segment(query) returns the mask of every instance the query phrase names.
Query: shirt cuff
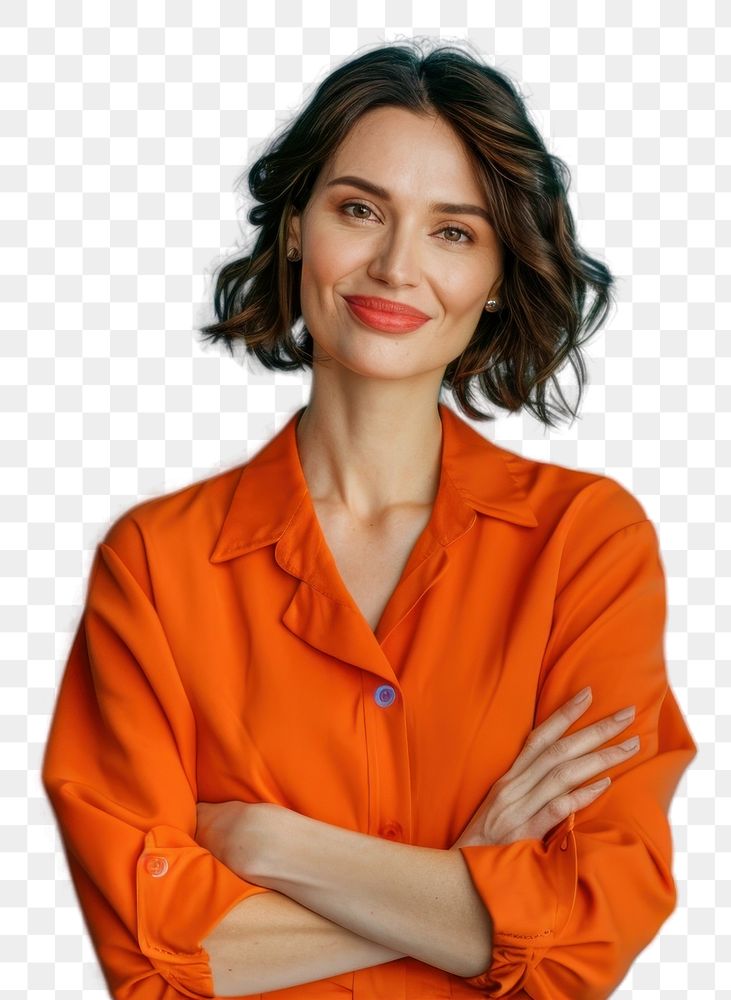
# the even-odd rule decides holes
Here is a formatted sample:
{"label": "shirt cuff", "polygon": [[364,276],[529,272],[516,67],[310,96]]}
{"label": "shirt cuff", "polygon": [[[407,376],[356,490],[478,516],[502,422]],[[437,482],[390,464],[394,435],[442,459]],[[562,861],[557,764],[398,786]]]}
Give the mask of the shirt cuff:
{"label": "shirt cuff", "polygon": [[182,830],[166,825],[158,825],[148,830],[136,866],[136,883],[138,926],[138,942],[141,950],[164,977],[184,995],[195,998],[214,996],[209,954],[201,943],[208,934],[237,903],[253,895],[270,890],[243,880]]}
{"label": "shirt cuff", "polygon": [[460,977],[469,985],[489,990],[488,997],[507,997],[523,987],[530,972],[566,926],[574,905],[578,873],[576,841],[573,831],[575,816],[573,812],[545,837],[519,840],[509,844],[473,845],[460,847],[474,884],[491,917],[492,931],[492,954],[488,969],[473,977]]}

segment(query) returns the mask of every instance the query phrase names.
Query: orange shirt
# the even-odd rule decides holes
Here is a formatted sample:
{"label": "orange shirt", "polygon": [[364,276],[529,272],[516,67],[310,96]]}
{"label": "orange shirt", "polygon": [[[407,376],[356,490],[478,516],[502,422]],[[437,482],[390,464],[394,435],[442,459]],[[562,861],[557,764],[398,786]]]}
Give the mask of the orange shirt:
{"label": "orange shirt", "polygon": [[668,809],[682,775],[698,751],[668,683],[663,648],[667,597],[656,532],[639,501],[614,479],[531,459],[497,446],[442,403],[441,475],[433,509],[374,633],[350,597],[319,526],[300,463],[295,432],[299,411],[246,463],[169,494],[141,502],[114,522],[96,549],[84,608],[62,678],[42,768],[42,780],[56,814],[72,878],[96,952],[114,998],[153,1000],[213,996],[209,956],[200,943],[234,905],[265,888],[241,879],[195,841],[197,801],[274,802],[339,827],[432,848],[450,848],[494,782],[510,768],[531,730],[588,683],[593,687],[593,704],[567,732],[574,732],[633,702],[637,718],[613,743],[639,733],[642,748],[627,761],[607,769],[614,782],[590,805],[577,811],[541,839],[460,848],[472,879],[494,922],[491,965],[479,976],[462,978],[409,957],[261,996],[395,1000],[482,996],[585,1000],[609,996],[676,906]]}

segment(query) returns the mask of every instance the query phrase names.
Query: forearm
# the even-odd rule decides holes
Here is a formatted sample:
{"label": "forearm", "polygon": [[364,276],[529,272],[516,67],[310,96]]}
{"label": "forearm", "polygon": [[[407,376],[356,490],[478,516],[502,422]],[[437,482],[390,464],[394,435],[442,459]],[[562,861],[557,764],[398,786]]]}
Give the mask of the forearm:
{"label": "forearm", "polygon": [[480,898],[460,852],[407,845],[348,830],[287,810],[275,825],[253,881],[285,895],[353,933],[395,951],[460,976],[476,975],[488,966],[492,948],[492,928],[489,914]]}
{"label": "forearm", "polygon": [[215,996],[246,996],[289,987],[392,961],[404,956],[376,942],[363,938],[274,890],[244,899],[227,914],[202,943],[209,953]]}

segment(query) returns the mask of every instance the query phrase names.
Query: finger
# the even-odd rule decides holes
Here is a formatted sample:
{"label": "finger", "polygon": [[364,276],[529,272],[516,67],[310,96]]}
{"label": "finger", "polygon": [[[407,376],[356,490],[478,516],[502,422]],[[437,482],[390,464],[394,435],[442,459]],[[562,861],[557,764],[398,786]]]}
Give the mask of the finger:
{"label": "finger", "polygon": [[550,745],[525,773],[533,786],[548,778],[553,784],[552,794],[559,794],[570,787],[574,787],[608,767],[625,759],[625,753],[620,749],[626,741],[615,743],[609,742],[624,731],[634,720],[636,706],[629,706],[613,715],[606,717],[567,736],[563,736]]}
{"label": "finger", "polygon": [[509,770],[503,777],[507,780],[512,780],[523,774],[544,751],[562,736],[565,731],[585,712],[592,703],[593,694],[590,686],[588,695],[581,700],[577,702],[575,697],[561,706],[543,722],[531,731],[522,750]]}
{"label": "finger", "polygon": [[623,762],[638,752],[640,744],[639,736],[635,736],[621,743],[606,747],[575,759],[567,759],[552,769],[524,796],[509,807],[510,820],[511,824],[524,824],[546,810],[551,822],[548,828],[561,820],[575,808],[580,808],[594,798],[583,783],[600,775],[608,777],[602,773]]}
{"label": "finger", "polygon": [[622,763],[638,753],[642,741],[637,734],[628,739],[573,759],[566,760],[553,769],[536,788],[536,793],[545,798],[564,794],[574,791],[590,779],[594,779],[599,775],[604,776],[603,772]]}
{"label": "finger", "polygon": [[548,754],[549,759],[541,761],[541,767],[533,771],[536,780],[563,759],[578,756],[599,746],[618,735],[634,721],[636,705],[627,706],[589,726],[584,727],[567,737],[562,735],[588,707],[586,700],[578,705],[569,702],[551,716],[528,737],[524,751],[515,763],[521,762],[518,773],[522,774],[544,755]]}
{"label": "finger", "polygon": [[516,831],[511,836],[515,837],[542,838],[547,832],[567,818],[571,813],[584,808],[594,801],[611,786],[612,779],[608,776],[601,780],[575,789],[547,803],[531,818],[524,823],[520,831]]}
{"label": "finger", "polygon": [[[515,803],[529,795],[549,776],[554,775],[548,784],[540,787],[540,807],[554,797],[577,785],[624,758],[623,752],[592,757],[591,752],[617,736],[633,722],[635,706],[628,706],[630,714],[624,709],[581,729],[567,737],[561,735],[585,710],[583,702],[579,704],[568,702],[532,732],[526,743],[524,750],[502,780],[511,783],[503,790],[503,797],[507,803]],[[588,754],[590,755],[579,767],[574,766],[575,761]],[[551,737],[552,741],[546,745],[546,740]]]}
{"label": "finger", "polygon": [[605,717],[590,725],[580,729],[568,736],[562,736],[544,752],[556,762],[560,763],[564,759],[576,758],[606,744],[629,727],[635,721],[636,705],[629,705],[613,714]]}

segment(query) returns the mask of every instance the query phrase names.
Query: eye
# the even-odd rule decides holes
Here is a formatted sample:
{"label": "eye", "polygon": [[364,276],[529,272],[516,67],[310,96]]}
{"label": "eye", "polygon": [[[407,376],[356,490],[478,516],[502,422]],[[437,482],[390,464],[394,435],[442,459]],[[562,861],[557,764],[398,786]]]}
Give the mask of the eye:
{"label": "eye", "polygon": [[[465,236],[469,242],[473,242],[473,236],[466,230],[461,227],[452,225],[452,226],[443,227],[439,232],[451,232],[460,234]],[[458,240],[446,240],[446,242],[453,243],[456,245],[460,245],[462,241]]]}
{"label": "eye", "polygon": [[366,213],[373,213],[372,209],[364,203],[355,201],[349,202],[342,206],[342,210],[352,218],[356,219],[356,221],[368,221],[364,215],[352,215],[346,211],[348,209],[352,207],[364,209]]}
{"label": "eye", "polygon": [[[369,221],[367,214],[374,214],[373,210],[365,203],[358,201],[352,201],[343,205],[341,210],[350,217],[358,221],[365,222]],[[441,228],[438,232],[443,233],[447,232],[456,233],[462,236],[466,237],[466,241],[450,239],[444,239],[443,242],[454,245],[464,245],[464,242],[474,242],[474,239],[469,231],[457,225],[449,225]],[[362,209],[366,214],[355,215],[347,211],[349,208]]]}

